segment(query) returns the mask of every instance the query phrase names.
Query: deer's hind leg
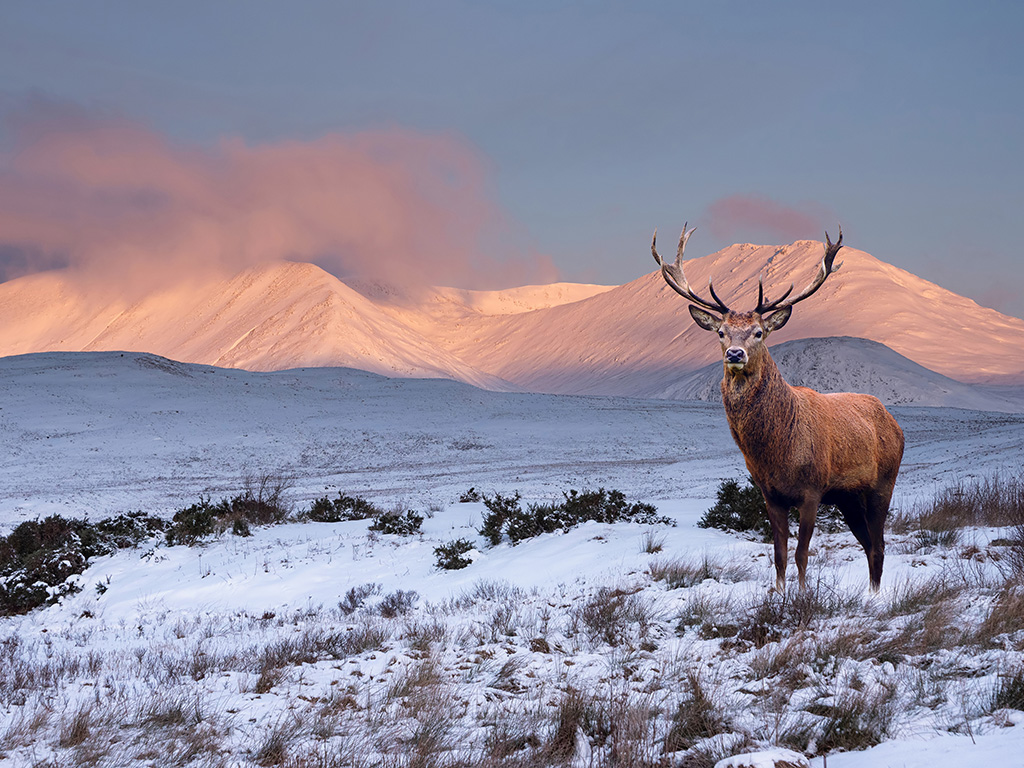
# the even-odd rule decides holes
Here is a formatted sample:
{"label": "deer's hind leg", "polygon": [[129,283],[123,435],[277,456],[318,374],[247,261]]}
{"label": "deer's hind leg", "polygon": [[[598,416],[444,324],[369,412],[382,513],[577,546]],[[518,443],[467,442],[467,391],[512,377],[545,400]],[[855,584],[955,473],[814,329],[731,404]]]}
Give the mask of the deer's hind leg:
{"label": "deer's hind leg", "polygon": [[[870,583],[872,591],[878,591],[884,558],[884,548],[883,527],[888,508],[888,498],[882,498],[874,492],[846,492],[826,500],[831,503],[835,503],[839,508],[846,523],[864,550],[868,562]],[[877,514],[880,507],[882,514]]]}
{"label": "deer's hind leg", "polygon": [[870,548],[865,547],[869,568],[869,573],[872,591],[876,592],[879,590],[884,561],[885,546],[884,537],[884,528],[889,509],[891,498],[891,489],[887,491],[875,491],[867,494],[866,503],[866,526],[869,534]]}

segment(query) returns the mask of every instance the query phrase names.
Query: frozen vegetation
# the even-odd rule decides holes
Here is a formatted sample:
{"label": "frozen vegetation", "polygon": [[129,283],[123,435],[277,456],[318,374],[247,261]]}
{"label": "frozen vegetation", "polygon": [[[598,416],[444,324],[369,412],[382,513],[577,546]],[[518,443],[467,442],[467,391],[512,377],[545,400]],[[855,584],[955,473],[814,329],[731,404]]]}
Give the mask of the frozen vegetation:
{"label": "frozen vegetation", "polygon": [[[710,766],[732,755],[758,751],[819,767],[1016,765],[1024,748],[1024,555],[1021,475],[1024,416],[950,409],[895,408],[909,445],[891,519],[882,591],[868,594],[865,557],[846,528],[821,525],[813,540],[809,590],[776,594],[769,547],[756,535],[698,526],[723,480],[745,478],[719,404],[495,393],[445,381],[398,381],[338,368],[259,374],[180,364],[144,354],[40,354],[0,360],[0,437],[3,441],[2,534],[54,515],[93,522],[136,510],[162,519],[133,546],[95,552],[51,604],[0,619],[0,766]],[[572,494],[600,489],[623,491],[624,522],[566,517]],[[498,525],[492,515],[501,499],[522,513]],[[443,569],[438,549],[461,541],[457,556]],[[204,521],[213,522],[194,538],[180,526]]]}

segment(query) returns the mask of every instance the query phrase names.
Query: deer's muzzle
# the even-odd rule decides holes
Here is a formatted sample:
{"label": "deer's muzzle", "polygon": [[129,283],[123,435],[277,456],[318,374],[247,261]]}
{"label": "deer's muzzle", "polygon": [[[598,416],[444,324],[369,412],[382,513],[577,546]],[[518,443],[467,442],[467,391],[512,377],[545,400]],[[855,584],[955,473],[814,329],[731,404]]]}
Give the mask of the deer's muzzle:
{"label": "deer's muzzle", "polygon": [[745,364],[747,360],[747,355],[746,350],[740,347],[729,347],[725,353],[725,363],[731,366],[734,365],[741,366]]}

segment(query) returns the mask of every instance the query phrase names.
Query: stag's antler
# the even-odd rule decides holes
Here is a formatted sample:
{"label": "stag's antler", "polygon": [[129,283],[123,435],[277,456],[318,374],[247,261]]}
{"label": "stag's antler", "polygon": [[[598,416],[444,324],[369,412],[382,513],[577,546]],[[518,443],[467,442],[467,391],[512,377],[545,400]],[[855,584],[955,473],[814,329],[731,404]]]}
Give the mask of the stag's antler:
{"label": "stag's antler", "polygon": [[693,291],[685,277],[682,266],[683,255],[687,241],[697,227],[687,230],[685,223],[679,242],[676,258],[674,264],[666,264],[656,250],[656,229],[652,241],[651,250],[655,260],[659,265],[666,283],[674,290],[688,300],[703,307],[720,313],[724,315],[730,311],[717,295],[709,279],[709,288],[713,301],[708,300],[701,297]]}
{"label": "stag's antler", "polygon": [[794,289],[794,284],[779,298],[765,304],[763,293],[763,286],[759,278],[759,289],[758,306],[754,311],[760,314],[791,306],[809,297],[819,289],[829,275],[839,270],[843,263],[833,266],[834,260],[842,245],[843,234],[840,226],[838,241],[832,243],[827,232],[825,232],[826,244],[826,249],[817,274],[814,279],[805,289],[792,299],[785,300]]}

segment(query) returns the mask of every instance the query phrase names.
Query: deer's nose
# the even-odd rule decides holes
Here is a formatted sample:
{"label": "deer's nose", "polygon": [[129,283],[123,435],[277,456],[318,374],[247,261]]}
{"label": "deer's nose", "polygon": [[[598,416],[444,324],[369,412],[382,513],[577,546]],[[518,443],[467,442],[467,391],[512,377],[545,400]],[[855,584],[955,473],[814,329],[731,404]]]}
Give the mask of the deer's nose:
{"label": "deer's nose", "polygon": [[744,362],[746,358],[746,351],[740,347],[731,347],[726,350],[725,355],[726,362],[731,363],[737,363]]}

